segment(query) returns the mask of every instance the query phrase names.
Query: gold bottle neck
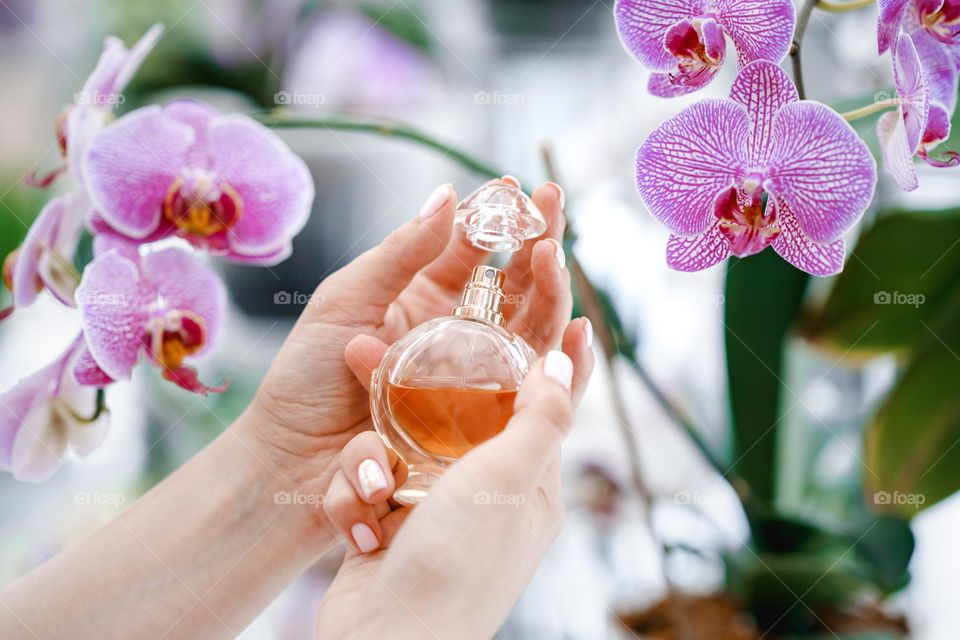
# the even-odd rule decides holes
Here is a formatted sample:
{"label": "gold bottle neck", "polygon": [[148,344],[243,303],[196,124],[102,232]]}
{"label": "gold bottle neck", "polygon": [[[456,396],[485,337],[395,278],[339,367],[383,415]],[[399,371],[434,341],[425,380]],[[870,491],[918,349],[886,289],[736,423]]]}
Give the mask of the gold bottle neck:
{"label": "gold bottle neck", "polygon": [[460,305],[453,310],[453,315],[459,317],[482,319],[500,326],[505,326],[505,319],[502,313],[504,298],[503,288],[505,276],[502,270],[489,266],[478,266],[473,269],[470,280],[465,286],[461,299]]}

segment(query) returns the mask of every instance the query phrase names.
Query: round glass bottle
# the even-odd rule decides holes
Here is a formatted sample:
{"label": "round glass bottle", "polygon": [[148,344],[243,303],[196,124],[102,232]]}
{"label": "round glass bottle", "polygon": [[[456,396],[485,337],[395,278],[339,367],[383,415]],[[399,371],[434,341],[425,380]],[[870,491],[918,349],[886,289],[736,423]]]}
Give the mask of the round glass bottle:
{"label": "round glass bottle", "polygon": [[474,268],[461,300],[450,316],[438,318],[416,327],[389,348],[371,380],[371,414],[378,433],[409,467],[408,480],[393,494],[397,502],[414,505],[426,496],[432,483],[446,467],[469,450],[501,432],[512,415],[517,390],[536,358],[535,352],[522,338],[507,331],[502,313],[504,273],[488,265]]}

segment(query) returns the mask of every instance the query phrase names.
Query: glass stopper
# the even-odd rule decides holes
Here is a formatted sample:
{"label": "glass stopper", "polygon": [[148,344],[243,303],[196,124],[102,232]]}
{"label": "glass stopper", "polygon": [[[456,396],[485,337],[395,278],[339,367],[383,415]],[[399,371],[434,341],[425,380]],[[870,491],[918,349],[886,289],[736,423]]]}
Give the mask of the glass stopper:
{"label": "glass stopper", "polygon": [[495,181],[483,185],[463,199],[457,206],[455,222],[458,229],[462,230],[473,245],[490,252],[512,252],[521,248],[525,240],[541,235],[546,230],[546,223],[543,215],[534,203],[521,189],[500,181]]}

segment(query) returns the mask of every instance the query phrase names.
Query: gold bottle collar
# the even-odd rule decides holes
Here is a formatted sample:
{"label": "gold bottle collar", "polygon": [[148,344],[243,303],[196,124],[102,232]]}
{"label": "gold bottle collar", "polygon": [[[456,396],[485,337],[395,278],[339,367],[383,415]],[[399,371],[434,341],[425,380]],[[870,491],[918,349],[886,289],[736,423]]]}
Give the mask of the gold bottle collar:
{"label": "gold bottle collar", "polygon": [[478,266],[473,269],[470,279],[463,290],[460,305],[453,310],[453,316],[482,319],[504,327],[505,319],[501,312],[504,300],[503,286],[505,281],[505,274],[499,269],[488,266]]}

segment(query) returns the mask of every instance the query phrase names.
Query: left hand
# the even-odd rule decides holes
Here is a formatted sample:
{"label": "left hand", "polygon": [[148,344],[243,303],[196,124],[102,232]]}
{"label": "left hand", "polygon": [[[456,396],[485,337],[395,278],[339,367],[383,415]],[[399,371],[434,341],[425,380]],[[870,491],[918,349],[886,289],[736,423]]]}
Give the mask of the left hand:
{"label": "left hand", "polygon": [[[257,454],[269,462],[292,492],[320,495],[326,491],[336,471],[339,452],[354,435],[371,428],[368,393],[353,375],[347,362],[368,361],[417,324],[452,312],[473,267],[484,262],[488,254],[472,246],[453,225],[457,194],[446,184],[431,195],[420,214],[390,234],[379,246],[368,251],[321,283],[272,365],[248,410],[234,427],[257,443]],[[542,240],[528,242],[506,265],[507,292],[526,302],[523,307],[505,307],[508,329],[523,336],[540,355],[559,342],[572,308],[569,280],[560,243],[565,225],[560,187],[550,183],[537,187],[532,197],[549,224]],[[322,551],[335,543],[336,536],[326,516],[314,507],[307,506],[318,525]]]}

